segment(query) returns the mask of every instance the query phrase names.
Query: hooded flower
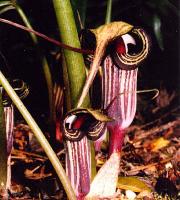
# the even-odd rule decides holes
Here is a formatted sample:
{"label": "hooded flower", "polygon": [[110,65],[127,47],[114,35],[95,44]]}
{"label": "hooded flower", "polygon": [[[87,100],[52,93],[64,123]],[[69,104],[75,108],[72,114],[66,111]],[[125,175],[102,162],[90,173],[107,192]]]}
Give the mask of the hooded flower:
{"label": "hooded flower", "polygon": [[106,111],[108,116],[115,120],[107,123],[107,128],[110,134],[109,151],[109,158],[101,168],[98,172],[91,185],[90,194],[89,192],[88,197],[106,197],[114,195],[115,193],[119,170],[120,154],[124,138],[125,133],[125,129],[130,125],[134,118],[136,110],[136,103],[137,99],[136,95],[137,87],[137,77],[138,67],[141,62],[146,58],[149,50],[149,42],[148,38],[145,33],[142,29],[133,29],[130,34],[126,34],[121,37],[114,40],[110,47],[110,52],[105,58],[102,67],[103,74],[102,77],[102,106]]}

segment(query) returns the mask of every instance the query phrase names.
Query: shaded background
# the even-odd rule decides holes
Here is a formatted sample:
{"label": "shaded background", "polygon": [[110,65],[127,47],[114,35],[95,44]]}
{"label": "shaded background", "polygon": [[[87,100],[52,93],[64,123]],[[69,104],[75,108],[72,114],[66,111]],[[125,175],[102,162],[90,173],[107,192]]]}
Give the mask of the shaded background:
{"label": "shaded background", "polygon": [[[137,26],[143,27],[150,36],[152,43],[151,53],[148,60],[140,69],[138,84],[138,89],[161,88],[166,88],[169,93],[175,91],[178,95],[179,85],[179,40],[179,0],[145,0],[113,0],[112,16],[112,21],[124,21]],[[30,86],[30,94],[24,102],[32,114],[39,123],[43,123],[46,119],[48,114],[48,99],[46,85],[44,78],[41,64],[37,56],[34,46],[28,33],[5,24],[0,24],[0,50],[6,59],[9,67],[5,66],[3,59],[0,57],[1,67],[3,66],[3,72],[11,79],[16,78],[23,79]],[[41,0],[35,1],[19,0],[18,2],[26,13],[34,29],[58,40],[59,40],[58,29],[56,24],[56,20],[51,0]],[[86,28],[94,28],[104,23],[106,11],[106,0],[72,0],[72,3],[79,11]],[[39,42],[40,46],[47,58],[54,74],[54,79],[61,79],[61,69],[55,55],[57,55],[59,51],[59,47],[39,38]],[[24,24],[14,9],[1,15],[0,17]],[[75,16],[77,17],[77,10],[74,9]],[[176,98],[176,103],[179,103],[179,98]]]}

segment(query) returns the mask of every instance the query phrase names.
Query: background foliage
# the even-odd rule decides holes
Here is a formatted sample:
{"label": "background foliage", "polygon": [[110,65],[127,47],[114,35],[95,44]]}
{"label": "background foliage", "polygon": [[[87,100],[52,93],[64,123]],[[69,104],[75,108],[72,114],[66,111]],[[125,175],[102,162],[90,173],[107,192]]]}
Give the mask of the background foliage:
{"label": "background foliage", "polygon": [[[143,27],[150,36],[152,43],[151,55],[146,63],[141,67],[138,85],[139,83],[138,89],[146,89],[154,87],[158,88],[165,87],[170,92],[178,90],[179,80],[179,23],[179,4],[178,0],[128,0],[113,0],[112,17],[112,21],[116,21],[120,20],[125,21],[134,25]],[[8,66],[4,67],[3,69],[10,78],[20,78],[27,82],[30,87],[30,95],[25,101],[29,110],[38,121],[40,123],[44,123],[48,114],[47,112],[48,103],[47,90],[39,58],[38,58],[29,34],[4,24],[0,24],[0,51],[5,56]],[[58,38],[58,32],[52,1],[48,0],[29,1],[19,0],[18,2],[23,8],[35,30],[39,31],[54,38]],[[72,0],[72,3],[76,17],[78,16],[76,8],[78,9],[82,19],[82,23],[85,28],[94,28],[104,23],[106,11],[106,0],[102,0],[97,3],[97,0]],[[51,71],[54,72],[54,81],[62,81],[62,71],[60,68],[57,56],[59,52],[59,48],[41,39],[40,40],[40,45],[48,59],[51,67]],[[21,24],[23,23],[15,11],[11,10],[0,15],[3,17],[15,21]],[[77,18],[77,23],[80,31],[80,26]],[[0,57],[1,63],[5,62]]]}

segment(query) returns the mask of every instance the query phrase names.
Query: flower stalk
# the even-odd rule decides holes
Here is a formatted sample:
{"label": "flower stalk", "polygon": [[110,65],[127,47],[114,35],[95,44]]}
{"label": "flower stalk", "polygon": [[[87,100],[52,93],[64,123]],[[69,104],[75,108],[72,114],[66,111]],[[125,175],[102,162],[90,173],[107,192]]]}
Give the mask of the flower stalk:
{"label": "flower stalk", "polygon": [[107,7],[105,20],[105,24],[107,24],[111,22],[112,12],[112,0],[107,0]]}

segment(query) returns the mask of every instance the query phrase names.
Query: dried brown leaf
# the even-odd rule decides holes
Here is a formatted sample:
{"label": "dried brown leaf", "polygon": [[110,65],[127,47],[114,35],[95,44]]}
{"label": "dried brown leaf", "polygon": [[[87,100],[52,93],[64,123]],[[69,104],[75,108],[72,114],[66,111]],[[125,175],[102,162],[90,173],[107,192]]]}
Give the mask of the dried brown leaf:
{"label": "dried brown leaf", "polygon": [[133,26],[127,23],[121,21],[119,22],[114,22],[104,25],[101,26],[96,29],[91,29],[91,31],[95,34],[97,42],[98,43],[100,43],[102,41],[111,41],[118,37],[119,36],[123,35],[130,31],[133,27]]}
{"label": "dried brown leaf", "polygon": [[170,142],[170,141],[163,138],[163,137],[159,137],[161,138],[158,138],[152,141],[150,145],[151,147],[151,151],[156,152],[160,149],[161,149],[167,146]]}

